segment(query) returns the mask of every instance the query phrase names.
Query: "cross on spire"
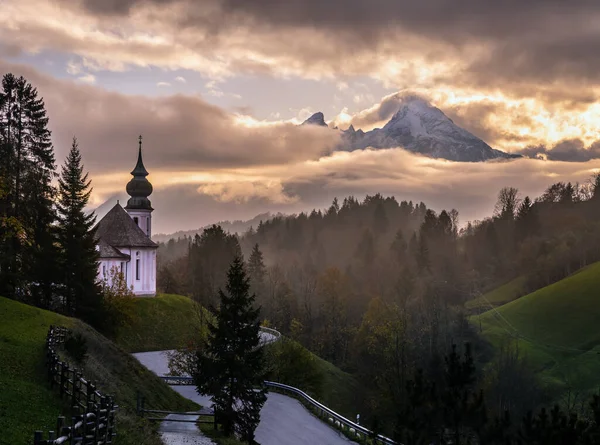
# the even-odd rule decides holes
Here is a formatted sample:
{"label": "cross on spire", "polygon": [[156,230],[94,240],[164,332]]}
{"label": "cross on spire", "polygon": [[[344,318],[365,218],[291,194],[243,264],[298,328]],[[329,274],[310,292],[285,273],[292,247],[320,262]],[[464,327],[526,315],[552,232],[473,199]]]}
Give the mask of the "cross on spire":
{"label": "cross on spire", "polygon": [[139,148],[141,151],[142,141],[142,135],[140,135],[139,138]]}

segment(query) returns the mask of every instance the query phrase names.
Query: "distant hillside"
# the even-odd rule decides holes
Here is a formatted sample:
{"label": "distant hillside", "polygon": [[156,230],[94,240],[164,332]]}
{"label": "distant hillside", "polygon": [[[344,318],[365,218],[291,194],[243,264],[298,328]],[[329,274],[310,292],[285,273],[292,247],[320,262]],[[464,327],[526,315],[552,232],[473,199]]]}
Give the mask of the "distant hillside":
{"label": "distant hillside", "polygon": [[179,395],[131,356],[81,321],[65,317],[8,299],[0,297],[0,429],[2,433],[0,443],[13,444],[33,443],[33,433],[37,430],[55,430],[57,415],[69,415],[68,403],[61,400],[57,390],[50,388],[46,377],[44,347],[49,325],[64,325],[86,337],[88,348],[88,357],[82,369],[84,376],[97,383],[99,389],[114,396],[120,408],[117,413],[118,444],[125,445],[158,445],[163,444],[151,423],[138,417],[135,412],[136,394],[138,390],[145,396],[149,406],[159,409],[188,410],[197,409],[197,405]]}
{"label": "distant hillside", "polygon": [[469,310],[476,311],[477,313],[486,311],[490,309],[490,305],[494,307],[501,306],[514,300],[526,294],[526,282],[527,280],[525,276],[520,276],[478,297],[468,301],[465,303],[465,307]]}
{"label": "distant hillside", "polygon": [[[564,279],[481,315],[481,323],[483,334],[494,346],[498,347],[509,338],[516,339],[522,352],[526,355],[543,382],[564,389],[569,386],[576,390],[593,390],[598,388],[600,371],[600,331],[597,327],[600,316],[600,303],[598,291],[600,287],[600,261]],[[471,319],[473,323],[479,325],[479,318],[475,315]]]}
{"label": "distant hillside", "polygon": [[[240,220],[230,221],[223,221],[215,223],[216,225],[220,225],[225,231],[234,234],[241,234],[247,231],[251,227],[256,228],[262,220],[264,222],[278,216],[284,216],[280,213],[274,214],[267,212],[258,215],[251,219],[244,221]],[[183,238],[184,236],[191,237],[201,233],[206,228],[211,226],[213,224],[210,224],[197,229],[184,231],[180,231],[170,234],[157,234],[152,236],[152,239],[156,242],[166,242],[171,239]]]}

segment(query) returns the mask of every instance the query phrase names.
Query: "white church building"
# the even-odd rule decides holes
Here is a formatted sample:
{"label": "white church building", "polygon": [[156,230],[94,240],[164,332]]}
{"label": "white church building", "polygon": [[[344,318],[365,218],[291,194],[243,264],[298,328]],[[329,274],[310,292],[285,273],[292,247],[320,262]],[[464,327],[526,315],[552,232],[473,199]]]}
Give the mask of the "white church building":
{"label": "white church building", "polygon": [[151,240],[151,214],[153,209],[148,198],[154,189],[147,179],[148,173],[143,164],[142,157],[142,139],[140,135],[137,164],[131,173],[133,177],[126,186],[126,191],[130,196],[124,209],[118,202],[96,225],[97,248],[100,254],[98,276],[100,280],[110,279],[110,271],[114,267],[123,274],[128,286],[136,296],[154,296],[156,292],[156,257],[158,245]]}

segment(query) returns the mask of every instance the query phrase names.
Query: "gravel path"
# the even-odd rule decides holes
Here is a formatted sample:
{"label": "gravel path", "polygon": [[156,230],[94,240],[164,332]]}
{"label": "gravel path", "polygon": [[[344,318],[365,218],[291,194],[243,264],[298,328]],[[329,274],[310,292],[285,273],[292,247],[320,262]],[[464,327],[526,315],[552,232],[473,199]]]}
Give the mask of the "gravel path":
{"label": "gravel path", "polygon": [[[295,399],[276,393],[270,392],[261,412],[261,419],[255,433],[257,441],[262,445],[343,445],[356,444],[314,416]],[[160,376],[169,373],[168,366],[167,350],[133,354],[143,365]],[[205,407],[211,407],[210,397],[198,395],[194,386],[172,386],[173,389],[185,397]],[[205,437],[193,436],[194,431],[179,430],[175,432],[166,432],[162,434],[190,435],[190,440],[205,440],[205,442],[164,441],[168,445],[198,444],[203,445],[213,443]],[[164,425],[168,424],[167,428],[178,428],[183,425],[196,427],[195,425],[181,422],[163,422],[161,433]],[[184,440],[177,437],[173,440]],[[201,433],[196,429],[197,435]]]}

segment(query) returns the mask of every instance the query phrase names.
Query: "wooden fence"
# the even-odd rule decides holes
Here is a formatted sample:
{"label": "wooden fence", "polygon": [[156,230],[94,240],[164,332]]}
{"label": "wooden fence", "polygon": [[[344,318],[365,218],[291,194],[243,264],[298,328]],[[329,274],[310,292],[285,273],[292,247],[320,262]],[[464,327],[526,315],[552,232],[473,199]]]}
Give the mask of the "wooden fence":
{"label": "wooden fence", "polygon": [[57,445],[61,444],[78,445],[105,445],[112,444],[115,434],[115,412],[117,408],[112,398],[104,395],[99,392],[93,382],[86,380],[78,370],[70,367],[68,363],[61,361],[57,353],[56,348],[65,341],[69,331],[65,328],[50,326],[46,341],[46,358],[48,377],[51,387],[57,386],[61,397],[67,399],[73,409],[73,415],[69,426],[64,416],[58,417],[56,431],[50,431],[45,441],[43,431],[36,431],[34,435],[34,445]]}

